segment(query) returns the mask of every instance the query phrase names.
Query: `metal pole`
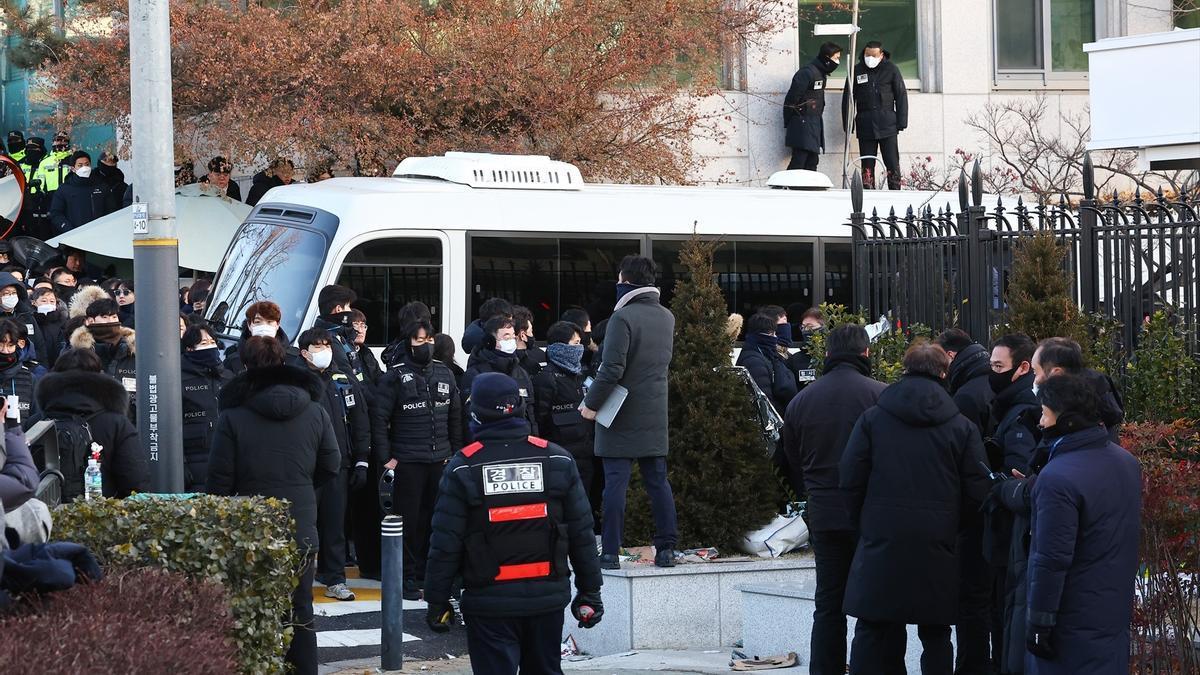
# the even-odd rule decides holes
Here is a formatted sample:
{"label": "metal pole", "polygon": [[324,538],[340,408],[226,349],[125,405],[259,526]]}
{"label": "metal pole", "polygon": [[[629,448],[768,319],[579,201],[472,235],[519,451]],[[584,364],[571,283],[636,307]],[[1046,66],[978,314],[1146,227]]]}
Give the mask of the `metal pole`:
{"label": "metal pole", "polygon": [[139,288],[139,310],[134,321],[138,339],[137,360],[137,394],[139,439],[150,465],[151,489],[156,492],[181,492],[184,488],[180,354],[178,327],[178,238],[175,217],[173,166],[174,162],[169,0],[129,0],[129,24],[131,87],[131,125],[135,213],[133,226],[134,272]]}
{"label": "metal pole", "polygon": [[[843,164],[842,187],[847,189],[850,145],[850,138],[853,132],[856,112],[854,108],[854,71],[858,28],[859,8],[859,0],[854,0],[852,7],[852,21],[853,31],[850,36],[850,44],[849,63],[847,73],[847,81],[848,101],[842,101],[847,111],[847,122],[845,126],[844,155]],[[872,175],[873,185],[876,183]]]}
{"label": "metal pole", "polygon": [[403,666],[403,520],[401,516],[389,515],[383,519],[381,526],[382,548],[381,552],[382,564],[381,611],[382,623],[381,646],[381,671],[399,671]]}

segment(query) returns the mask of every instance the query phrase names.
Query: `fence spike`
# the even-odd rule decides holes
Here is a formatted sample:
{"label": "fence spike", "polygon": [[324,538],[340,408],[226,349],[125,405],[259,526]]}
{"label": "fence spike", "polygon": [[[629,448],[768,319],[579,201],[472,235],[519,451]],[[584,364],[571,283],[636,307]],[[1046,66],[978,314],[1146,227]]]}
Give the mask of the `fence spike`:
{"label": "fence spike", "polygon": [[1005,207],[1003,207],[1002,195],[998,195],[997,198],[997,210],[1001,210]]}
{"label": "fence spike", "polygon": [[968,191],[969,185],[965,167],[966,166],[960,167],[960,175],[958,185],[958,192],[960,211],[965,212],[969,206],[968,197]]}
{"label": "fence spike", "polygon": [[1083,189],[1085,198],[1089,200],[1095,200],[1094,170],[1089,151],[1084,153],[1082,172]]}
{"label": "fence spike", "polygon": [[910,219],[914,218],[914,211],[912,205],[910,204],[907,208],[906,217]]}
{"label": "fence spike", "polygon": [[1166,201],[1161,184],[1157,188],[1157,192],[1156,201],[1165,205]]}
{"label": "fence spike", "polygon": [[889,217],[888,215],[889,220],[895,220],[896,218],[895,207],[893,206],[889,208]]}
{"label": "fence spike", "polygon": [[879,217],[877,207],[873,207],[871,216],[873,220],[878,220]]}
{"label": "fence spike", "polygon": [[976,159],[973,166],[972,173],[972,202],[975,207],[982,206],[983,190],[982,172],[980,160]]}
{"label": "fence spike", "polygon": [[861,213],[863,208],[863,196],[864,187],[860,171],[856,168],[852,177],[851,186],[852,207],[854,213]]}

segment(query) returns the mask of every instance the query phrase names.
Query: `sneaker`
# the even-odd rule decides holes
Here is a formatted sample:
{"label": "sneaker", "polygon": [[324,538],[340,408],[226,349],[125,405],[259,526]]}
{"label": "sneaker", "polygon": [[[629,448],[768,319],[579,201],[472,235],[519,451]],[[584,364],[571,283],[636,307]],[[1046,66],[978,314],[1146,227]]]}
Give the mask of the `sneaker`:
{"label": "sneaker", "polygon": [[600,556],[600,569],[616,570],[620,569],[620,558],[616,555],[609,554]]}
{"label": "sneaker", "polygon": [[655,559],[655,566],[660,567],[667,568],[676,566],[675,551],[668,548],[656,552]]}
{"label": "sneaker", "polygon": [[339,583],[327,587],[325,593],[325,597],[336,599],[340,601],[351,601],[355,600],[355,595],[348,587],[345,583]]}
{"label": "sneaker", "polygon": [[417,601],[421,599],[421,592],[415,580],[413,579],[405,579],[403,585],[403,600]]}

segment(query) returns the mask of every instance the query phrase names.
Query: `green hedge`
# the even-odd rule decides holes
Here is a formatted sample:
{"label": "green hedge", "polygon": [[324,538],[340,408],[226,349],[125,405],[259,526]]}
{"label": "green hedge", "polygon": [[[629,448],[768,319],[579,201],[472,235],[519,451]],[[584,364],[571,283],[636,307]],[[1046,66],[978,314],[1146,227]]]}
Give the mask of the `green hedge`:
{"label": "green hedge", "polygon": [[302,561],[293,537],[293,523],[286,500],[203,496],[188,499],[160,498],[77,502],[60,507],[54,512],[55,538],[87,545],[107,568],[125,569],[156,567],[184,574],[192,578],[218,582],[226,588],[235,623],[234,635],[240,669],[245,673],[283,672],[283,659],[293,631],[286,622],[290,612],[292,593]]}

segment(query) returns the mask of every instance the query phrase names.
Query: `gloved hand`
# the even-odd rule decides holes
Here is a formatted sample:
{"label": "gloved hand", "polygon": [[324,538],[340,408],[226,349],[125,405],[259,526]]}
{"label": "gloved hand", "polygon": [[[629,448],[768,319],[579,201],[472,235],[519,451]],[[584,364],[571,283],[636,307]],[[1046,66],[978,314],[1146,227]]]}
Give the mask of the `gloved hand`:
{"label": "gloved hand", "polygon": [[[571,613],[579,622],[579,628],[592,628],[600,622],[604,612],[600,591],[580,591],[575,597],[571,605]],[[585,607],[591,609],[590,613],[583,611]]]}
{"label": "gloved hand", "polygon": [[103,580],[103,572],[96,559],[86,547],[80,544],[69,542],[52,542],[44,545],[44,550],[50,557],[70,562],[77,575],[76,582],[86,581],[97,582]]}
{"label": "gloved hand", "polygon": [[434,631],[438,633],[444,633],[449,631],[453,623],[454,617],[454,611],[450,604],[442,602],[427,601],[428,605],[426,617],[427,625]]}
{"label": "gloved hand", "polygon": [[358,491],[367,486],[368,482],[367,470],[367,466],[360,465],[355,467],[349,479],[349,486],[352,491]]}
{"label": "gloved hand", "polygon": [[1046,660],[1052,660],[1056,658],[1056,650],[1053,637],[1053,626],[1044,626],[1031,623],[1027,623],[1026,632],[1026,643],[1027,651],[1037,657]]}

